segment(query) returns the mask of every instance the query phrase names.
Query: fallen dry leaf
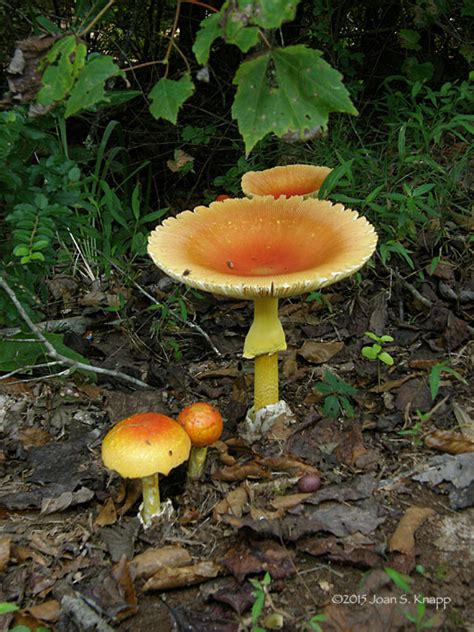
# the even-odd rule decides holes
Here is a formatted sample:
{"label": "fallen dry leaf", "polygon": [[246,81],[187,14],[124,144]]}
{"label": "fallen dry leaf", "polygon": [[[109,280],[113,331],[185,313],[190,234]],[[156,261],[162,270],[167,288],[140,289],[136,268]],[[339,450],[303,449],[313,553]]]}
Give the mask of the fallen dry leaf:
{"label": "fallen dry leaf", "polygon": [[274,471],[282,471],[290,473],[290,474],[299,475],[303,473],[309,473],[320,474],[319,470],[315,467],[291,456],[283,456],[279,457],[257,457],[256,462]]}
{"label": "fallen dry leaf", "polygon": [[401,519],[395,531],[389,541],[389,550],[399,552],[411,557],[415,550],[415,544],[414,533],[425,521],[429,517],[433,516],[436,512],[430,508],[413,506],[409,507]]}
{"label": "fallen dry leaf", "polygon": [[51,435],[47,431],[40,428],[30,427],[32,428],[26,428],[19,431],[19,439],[23,445],[24,448],[27,449],[33,446],[41,446],[49,443],[52,439]]}
{"label": "fallen dry leaf", "polygon": [[126,493],[125,498],[123,501],[123,505],[119,508],[117,512],[119,516],[125,515],[136,503],[142,496],[142,483],[140,479],[128,479],[126,485]]}
{"label": "fallen dry leaf", "polygon": [[81,487],[78,491],[74,492],[67,491],[54,498],[43,498],[41,506],[41,514],[49,514],[62,511],[73,505],[86,503],[94,497],[94,492],[86,487]]}
{"label": "fallen dry leaf", "polygon": [[0,536],[0,572],[4,571],[10,559],[11,549],[11,536]]}
{"label": "fallen dry leaf", "polygon": [[2,377],[0,380],[0,393],[3,393],[11,395],[33,395],[33,388],[29,385],[18,381],[18,378],[14,376],[10,377]]}
{"label": "fallen dry leaf", "polygon": [[115,618],[119,620],[122,620],[135,613],[138,611],[138,601],[132,577],[130,571],[129,564],[124,554],[119,563],[112,569],[112,575],[120,589],[120,592],[128,606],[128,608],[122,608],[116,613]]}
{"label": "fallen dry leaf", "polygon": [[462,433],[453,431],[443,430],[436,430],[427,435],[424,440],[426,446],[430,448],[439,450],[453,455],[466,453],[470,452],[474,452],[474,440]]}
{"label": "fallen dry leaf", "polygon": [[334,536],[323,538],[313,537],[305,539],[297,545],[298,549],[316,557],[325,556],[331,562],[350,564],[359,568],[370,568],[379,566],[381,562],[381,557],[373,550],[374,545],[369,539],[369,546],[365,545],[356,546],[354,545],[346,546],[345,541],[354,536],[349,536],[338,541]]}
{"label": "fallen dry leaf", "polygon": [[310,496],[312,496],[312,493],[294,493],[296,494],[281,495],[277,496],[271,500],[271,504],[275,509],[279,509],[286,510],[293,508],[301,504],[306,499]]}
{"label": "fallen dry leaf", "polygon": [[457,421],[460,429],[463,435],[474,441],[474,421],[466,408],[454,401],[453,404],[453,411]]}
{"label": "fallen dry leaf", "polygon": [[28,608],[25,610],[35,618],[45,622],[52,623],[56,622],[59,618],[60,612],[60,605],[58,601],[54,599],[52,599],[39,604]]}
{"label": "fallen dry leaf", "polygon": [[170,171],[174,172],[178,172],[188,163],[194,163],[194,158],[181,149],[177,149],[174,153],[174,160],[167,160],[166,164]]}
{"label": "fallen dry leaf", "polygon": [[273,540],[264,540],[260,541],[252,541],[248,544],[242,544],[228,551],[223,562],[224,565],[240,584],[242,583],[247,575],[264,572],[269,572],[273,579],[279,579],[291,576],[295,574],[296,570],[294,562],[294,553]]}
{"label": "fallen dry leaf", "polygon": [[302,346],[298,351],[298,355],[302,356],[306,361],[315,364],[321,364],[328,361],[345,347],[343,341],[319,342],[311,340],[306,340]]}
{"label": "fallen dry leaf", "polygon": [[247,492],[243,486],[240,486],[232,490],[214,507],[214,514],[217,519],[224,514],[229,514],[237,517],[241,517],[243,513],[243,507],[248,501],[248,496]]}
{"label": "fallen dry leaf", "polygon": [[104,505],[100,508],[96,518],[93,525],[100,527],[108,526],[114,524],[117,520],[117,512],[112,498],[109,498]]}
{"label": "fallen dry leaf", "polygon": [[401,378],[394,380],[390,380],[369,389],[369,392],[378,393],[384,393],[394,389],[398,388],[408,381],[412,379],[418,375],[417,373],[413,373],[405,376]]}
{"label": "fallen dry leaf", "polygon": [[181,567],[164,567],[147,581],[143,588],[144,593],[151,590],[165,590],[179,588],[193,585],[201,583],[217,576],[222,569],[221,565],[215,563],[211,561],[199,562],[195,564]]}
{"label": "fallen dry leaf", "polygon": [[129,564],[132,575],[136,578],[148,578],[154,575],[161,569],[165,567],[179,567],[189,565],[192,560],[191,556],[187,550],[180,546],[176,545],[170,545],[159,548],[151,548],[135,556]]}
{"label": "fallen dry leaf", "polygon": [[271,475],[269,471],[255,462],[251,462],[242,465],[238,463],[234,465],[222,468],[216,471],[212,475],[213,480],[220,480],[229,482],[246,480],[248,478],[258,479],[263,478],[269,478]]}

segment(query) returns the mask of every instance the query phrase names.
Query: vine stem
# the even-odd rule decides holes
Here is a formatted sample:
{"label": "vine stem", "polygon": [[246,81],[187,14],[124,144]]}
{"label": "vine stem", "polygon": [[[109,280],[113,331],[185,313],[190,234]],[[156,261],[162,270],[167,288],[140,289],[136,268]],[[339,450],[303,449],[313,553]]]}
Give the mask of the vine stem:
{"label": "vine stem", "polygon": [[129,382],[138,387],[148,389],[152,387],[142,381],[119,371],[98,367],[73,360],[59,353],[47,339],[40,329],[33,322],[19,300],[14,291],[9,285],[2,275],[0,275],[0,286],[5,292],[15,306],[19,314],[39,342],[43,344],[49,357],[73,369],[77,369],[98,374],[105,375]]}
{"label": "vine stem", "polygon": [[171,33],[170,37],[170,41],[167,48],[163,62],[166,66],[164,77],[165,79],[167,76],[169,67],[168,63],[171,52],[173,45],[173,39],[176,33],[179,18],[180,14],[181,4],[181,0],[177,0],[175,15]]}
{"label": "vine stem", "polygon": [[91,31],[94,26],[109,9],[115,2],[117,0],[109,0],[109,1],[105,7],[96,15],[90,24],[82,31],[78,34],[79,38],[84,36]]}

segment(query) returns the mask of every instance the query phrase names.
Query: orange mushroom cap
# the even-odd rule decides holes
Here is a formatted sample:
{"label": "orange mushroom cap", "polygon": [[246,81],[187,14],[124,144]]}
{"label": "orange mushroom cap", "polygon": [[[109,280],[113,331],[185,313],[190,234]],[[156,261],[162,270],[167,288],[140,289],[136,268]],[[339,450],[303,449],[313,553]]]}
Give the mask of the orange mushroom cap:
{"label": "orange mushroom cap", "polygon": [[180,425],[172,419],[162,414],[150,412],[136,414],[123,420],[111,429],[104,439],[102,446],[102,458],[105,466],[119,473],[123,478],[142,478],[157,473],[168,475],[169,471],[187,460],[191,447],[190,438]]}
{"label": "orange mushroom cap", "polygon": [[362,267],[375,250],[377,239],[373,226],[356,212],[337,204],[311,198],[258,196],[254,198],[232,199],[211,203],[209,207],[199,206],[193,212],[186,211],[166,220],[150,234],[148,252],[155,263],[171,277],[201,290],[234,297],[252,299],[260,297],[288,297],[311,291],[331,284],[352,274]]}
{"label": "orange mushroom cap", "polygon": [[282,196],[287,197],[299,195],[306,196],[310,195],[318,191],[326,178],[332,170],[329,167],[298,164],[284,166],[280,166],[260,171],[252,171],[248,172],[242,177],[241,184],[242,189],[245,195],[256,196],[271,195],[276,198]]}
{"label": "orange mushroom cap", "polygon": [[213,443],[219,439],[222,433],[223,427],[223,422],[222,417],[218,410],[209,403],[200,402],[191,405],[182,410],[177,418],[177,422],[185,429],[191,440],[192,445],[196,447],[205,447]]}

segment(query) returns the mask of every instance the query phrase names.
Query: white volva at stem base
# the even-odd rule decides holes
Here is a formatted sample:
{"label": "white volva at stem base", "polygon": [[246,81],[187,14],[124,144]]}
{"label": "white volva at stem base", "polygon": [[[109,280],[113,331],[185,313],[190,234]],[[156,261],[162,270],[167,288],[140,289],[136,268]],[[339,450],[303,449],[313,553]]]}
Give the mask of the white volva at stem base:
{"label": "white volva at stem base", "polygon": [[276,403],[268,405],[255,411],[255,408],[250,409],[239,431],[240,436],[244,439],[249,442],[257,440],[270,433],[272,428],[277,421],[282,420],[286,425],[290,425],[296,422],[295,416],[285,401],[281,400]]}
{"label": "white volva at stem base", "polygon": [[139,507],[138,517],[140,522],[144,529],[146,529],[158,522],[169,522],[174,512],[174,508],[170,499],[168,499],[161,503],[159,510],[144,519],[143,515],[143,511],[144,503],[142,502]]}

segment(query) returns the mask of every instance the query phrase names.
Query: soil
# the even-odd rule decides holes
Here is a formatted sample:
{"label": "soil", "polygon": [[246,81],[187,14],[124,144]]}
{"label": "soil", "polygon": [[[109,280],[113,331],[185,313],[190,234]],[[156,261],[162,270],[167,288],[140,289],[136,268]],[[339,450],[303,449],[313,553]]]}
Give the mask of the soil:
{"label": "soil", "polygon": [[[103,374],[93,382],[83,372],[53,377],[37,370],[0,380],[1,473],[0,516],[2,531],[0,538],[1,602],[17,603],[21,610],[0,617],[2,631],[16,624],[65,632],[114,629],[131,632],[232,632],[263,629],[372,632],[431,629],[454,631],[474,629],[472,524],[474,497],[474,426],[472,420],[472,315],[473,277],[467,257],[467,237],[456,230],[446,236],[443,262],[432,268],[431,235],[424,234],[414,258],[417,268],[367,268],[361,276],[338,284],[310,303],[303,298],[281,301],[280,314],[289,347],[280,357],[281,395],[293,413],[283,412],[271,432],[250,438],[245,433],[245,416],[252,403],[252,366],[239,355],[252,317],[250,304],[187,291],[177,303],[182,288],[149,266],[131,288],[119,274],[95,284],[59,273],[52,281],[48,319],[83,317],[88,329],[66,332],[65,342],[95,365],[128,373],[152,387],[144,390]],[[174,415],[194,401],[211,401],[222,413],[225,422],[222,440],[209,449],[205,473],[199,482],[187,481],[185,465],[161,480],[161,497],[172,502],[172,514],[144,530],[137,517],[140,495],[140,481],[122,480],[101,465],[101,440],[114,423],[135,412],[152,411]],[[325,416],[324,395],[314,387],[323,382],[328,371],[357,390],[338,394],[341,407],[334,417]],[[394,337],[383,346],[393,359],[392,366],[365,359],[360,350],[374,342],[365,336],[366,331]],[[302,495],[297,480],[308,471],[320,476],[321,488]],[[143,290],[176,311],[188,322],[173,319],[165,310],[151,311]],[[445,362],[436,396],[432,398],[433,367]],[[120,294],[127,299],[125,308],[115,311],[108,310]],[[152,565],[147,571],[138,555],[148,550]],[[199,332],[189,324],[197,323],[213,344]],[[162,559],[163,552],[187,559]]]}

